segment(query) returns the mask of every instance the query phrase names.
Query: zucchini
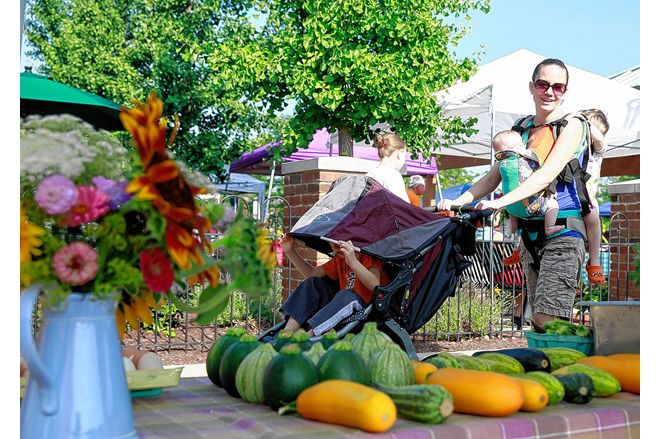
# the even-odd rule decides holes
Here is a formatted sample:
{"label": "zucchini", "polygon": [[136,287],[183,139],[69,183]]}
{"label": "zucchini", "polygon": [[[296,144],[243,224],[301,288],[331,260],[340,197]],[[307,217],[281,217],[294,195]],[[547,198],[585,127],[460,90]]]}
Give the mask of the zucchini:
{"label": "zucchini", "polygon": [[436,355],[437,356],[428,357],[423,360],[432,364],[438,368],[464,368],[454,355],[444,352]]}
{"label": "zucchini", "polygon": [[476,357],[473,357],[465,355],[456,355],[455,358],[461,365],[463,369],[477,370],[482,371],[492,371],[491,363],[489,361],[480,359]]}
{"label": "zucchini", "polygon": [[621,391],[621,384],[612,374],[602,369],[584,364],[573,364],[554,371],[552,374],[556,376],[574,373],[583,373],[587,375],[592,379],[594,387],[594,397],[609,397]]}
{"label": "zucchini", "polygon": [[392,387],[376,386],[376,389],[381,391],[388,395],[395,403],[398,415],[413,421],[431,424],[438,424],[443,422],[449,416],[453,413],[453,399],[451,394],[442,386],[433,384],[418,384],[404,386]]}
{"label": "zucchini", "polygon": [[540,350],[546,354],[550,360],[551,373],[552,372],[559,369],[562,367],[576,363],[576,361],[587,356],[583,353],[571,348],[558,348],[540,348]]}
{"label": "zucchini", "polygon": [[495,353],[507,355],[515,359],[522,364],[525,372],[538,371],[551,372],[551,365],[549,357],[542,351],[538,349],[528,348],[513,348],[509,349],[504,349],[493,351],[479,351],[472,354],[475,358],[487,353]]}
{"label": "zucchini", "polygon": [[588,374],[581,373],[573,373],[566,375],[554,375],[561,382],[564,387],[565,393],[563,400],[570,403],[579,404],[585,404],[591,401],[594,396],[594,388],[593,381]]}
{"label": "zucchini", "polygon": [[479,356],[478,359],[482,360],[486,360],[490,362],[491,371],[509,374],[524,373],[524,368],[520,362],[513,358],[504,354],[493,352],[488,352]]}

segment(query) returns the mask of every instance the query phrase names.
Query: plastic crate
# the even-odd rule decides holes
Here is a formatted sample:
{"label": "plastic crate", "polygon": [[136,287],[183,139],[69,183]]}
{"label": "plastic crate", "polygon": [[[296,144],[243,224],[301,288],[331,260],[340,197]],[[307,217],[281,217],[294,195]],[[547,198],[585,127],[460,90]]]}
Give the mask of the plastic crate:
{"label": "plastic crate", "polygon": [[523,335],[527,338],[528,348],[548,348],[561,347],[574,349],[583,353],[588,356],[593,355],[594,349],[594,344],[593,337],[586,337],[571,335],[541,334],[531,331],[525,331]]}

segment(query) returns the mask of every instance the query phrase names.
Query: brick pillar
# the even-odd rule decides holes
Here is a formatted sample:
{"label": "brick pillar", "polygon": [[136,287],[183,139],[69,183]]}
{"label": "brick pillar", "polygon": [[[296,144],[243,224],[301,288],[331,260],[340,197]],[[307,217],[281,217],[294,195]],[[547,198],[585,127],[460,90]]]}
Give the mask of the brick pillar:
{"label": "brick pillar", "polygon": [[640,242],[640,180],[612,184],[607,187],[612,200],[610,234],[609,240],[610,250],[609,300],[615,301],[634,300],[640,300],[640,288],[629,277],[629,273],[633,270],[634,252],[633,245]]}
{"label": "brick pillar", "polygon": [[[282,172],[284,179],[284,197],[291,207],[289,216],[289,209],[284,208],[284,233],[288,232],[291,228],[329,189],[332,183],[342,175],[363,175],[379,163],[358,158],[332,156],[334,157],[324,157],[282,164]],[[285,257],[283,262],[285,267],[282,272],[283,292],[283,301],[304,279],[303,275],[292,265],[289,272],[289,260]],[[298,243],[296,249],[299,254],[309,263],[313,266],[321,265],[329,259],[325,254],[317,252]],[[289,274],[292,276],[289,285]]]}

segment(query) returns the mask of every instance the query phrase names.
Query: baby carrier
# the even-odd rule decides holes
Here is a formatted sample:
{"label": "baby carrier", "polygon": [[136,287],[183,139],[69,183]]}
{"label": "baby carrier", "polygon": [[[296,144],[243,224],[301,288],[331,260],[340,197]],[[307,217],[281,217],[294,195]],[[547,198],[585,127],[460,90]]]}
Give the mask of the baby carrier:
{"label": "baby carrier", "polygon": [[[532,125],[534,114],[518,120],[512,129],[522,135],[534,128],[547,127],[548,131],[539,134],[539,140],[532,145],[527,141],[527,148],[533,150],[539,158],[541,166],[550,154],[561,131],[567,124],[570,117],[576,117],[581,121],[583,129],[581,144],[585,145],[581,157],[574,157],[546,189],[547,193],[556,193],[558,183],[562,182],[574,187],[580,203],[580,214],[560,214],[555,224],[565,226],[567,230],[577,231],[586,238],[586,232],[582,217],[590,212],[589,198],[586,183],[590,176],[586,171],[591,149],[591,138],[587,119],[581,113],[570,113],[559,119],[543,125],[537,126]],[[540,260],[538,253],[542,247],[546,237],[542,217],[529,218],[529,215],[520,215],[519,226],[523,243],[533,258],[532,268],[538,270],[540,266]]]}
{"label": "baby carrier", "polygon": [[[502,191],[505,195],[518,186],[540,167],[542,163],[537,154],[533,151],[528,149],[522,150],[510,150],[500,151],[495,154],[495,158],[499,163],[499,169],[502,180]],[[506,207],[507,212],[516,217],[521,218],[527,218],[545,214],[546,189],[535,194]]]}

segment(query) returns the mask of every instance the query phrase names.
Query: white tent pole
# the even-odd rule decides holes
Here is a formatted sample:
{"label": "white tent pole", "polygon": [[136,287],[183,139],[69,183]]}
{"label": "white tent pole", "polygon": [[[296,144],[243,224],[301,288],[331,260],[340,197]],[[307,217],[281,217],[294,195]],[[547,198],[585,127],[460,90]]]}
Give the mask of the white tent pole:
{"label": "white tent pole", "polygon": [[23,33],[25,17],[25,0],[21,0],[20,5],[21,20],[20,29],[20,52],[22,55],[22,49]]}
{"label": "white tent pole", "polygon": [[262,217],[262,222],[266,222],[266,221],[268,217],[269,206],[269,202],[272,192],[275,170],[275,163],[273,160],[271,163],[271,171],[268,190],[267,195],[267,197],[265,205],[263,208]]}

